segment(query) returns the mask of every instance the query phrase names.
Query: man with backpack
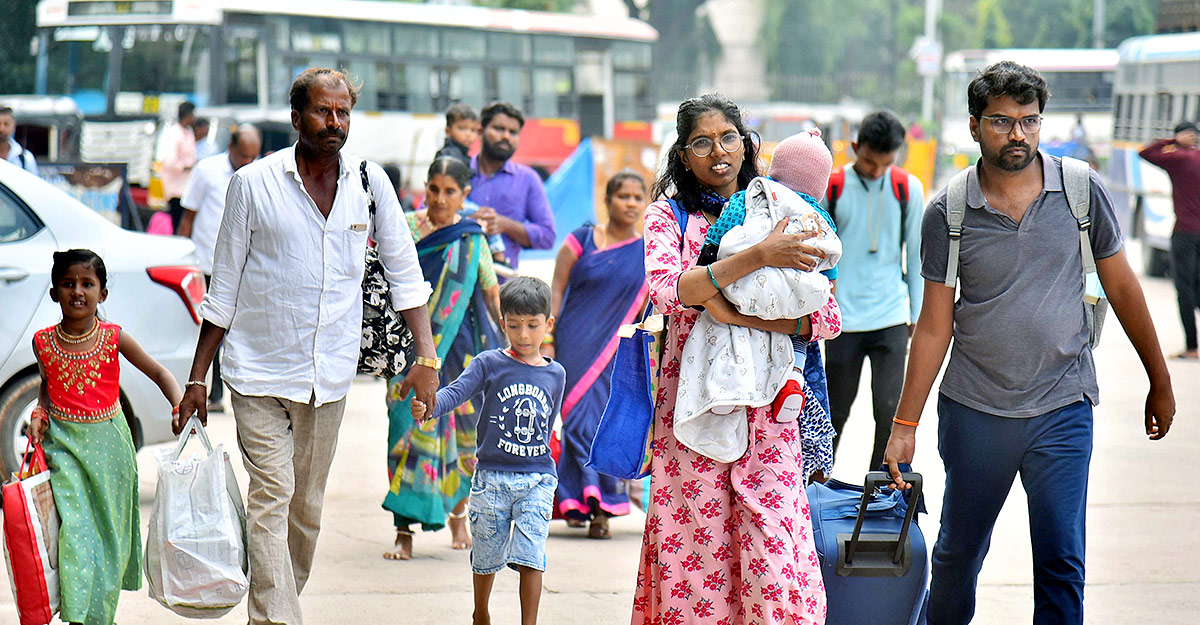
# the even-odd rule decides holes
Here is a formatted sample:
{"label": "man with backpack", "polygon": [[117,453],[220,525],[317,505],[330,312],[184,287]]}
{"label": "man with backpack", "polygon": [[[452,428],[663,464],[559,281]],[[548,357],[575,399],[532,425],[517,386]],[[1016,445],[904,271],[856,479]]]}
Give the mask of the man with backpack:
{"label": "man with backpack", "polygon": [[838,265],[837,300],[842,310],[842,336],[826,343],[826,366],[832,425],[837,433],[834,439],[835,453],[856,396],[864,359],[870,359],[875,435],[869,468],[876,469],[881,465],[902,385],[910,329],[921,307],[923,285],[919,275],[921,208],[925,201],[921,182],[894,164],[905,139],[905,129],[898,117],[889,111],[869,113],[863,120],[855,143],[856,162],[833,170],[825,201],[843,244],[843,256]]}
{"label": "man with backpack", "polygon": [[0,105],[0,160],[4,160],[29,172],[36,175],[39,171],[34,155],[24,148],[13,138],[16,128],[15,115],[13,109],[7,106]]}
{"label": "man with backpack", "polygon": [[1018,472],[1027,495],[1034,574],[1034,624],[1083,624],[1085,520],[1094,405],[1100,400],[1092,350],[1100,329],[1105,294],[1139,356],[1151,383],[1144,414],[1145,433],[1154,441],[1166,436],[1176,409],[1169,375],[1140,285],[1123,252],[1121,236],[1110,200],[1099,177],[1078,159],[1058,159],[1038,150],[1041,115],[1050,94],[1040,73],[1007,60],[988,67],[968,85],[969,128],[983,155],[976,166],[959,173],[930,203],[923,217],[921,254],[925,291],[903,390],[885,456],[896,487],[906,488],[897,464],[913,461],[916,431],[923,407],[953,338],[953,346],[938,398],[938,440],[946,477],[939,534],[933,552],[928,617],[929,625],[966,625],[974,614],[976,585],[994,524]]}

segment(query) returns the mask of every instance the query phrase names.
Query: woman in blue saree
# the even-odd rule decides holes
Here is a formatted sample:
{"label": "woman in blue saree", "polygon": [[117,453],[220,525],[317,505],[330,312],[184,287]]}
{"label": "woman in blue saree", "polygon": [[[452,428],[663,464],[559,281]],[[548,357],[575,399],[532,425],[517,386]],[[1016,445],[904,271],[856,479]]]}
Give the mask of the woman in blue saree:
{"label": "woman in blue saree", "polygon": [[646,189],[643,179],[633,172],[622,172],[610,179],[605,190],[609,219],[605,227],[586,225],[570,234],[558,254],[552,286],[552,311],[557,312],[553,343],[546,351],[563,365],[567,374],[562,411],[562,440],[558,466],[557,512],[576,528],[590,521],[589,538],[609,538],[608,517],[628,514],[630,504],[623,480],[600,474],[586,466],[592,440],[609,395],[613,359],[618,343],[617,330],[621,324],[634,323],[645,308],[648,291],[645,281],[643,239],[634,230],[645,206]]}
{"label": "woman in blue saree", "polygon": [[[425,210],[408,215],[424,277],[435,288],[429,304],[433,335],[442,364],[438,375],[443,386],[457,378],[474,355],[502,344],[496,324],[499,318],[499,288],[485,234],[476,222],[457,215],[470,189],[471,170],[462,161],[444,157],[431,164],[426,185]],[[389,381],[387,399],[389,422],[388,453],[389,489],[382,506],[393,513],[397,535],[394,548],[383,555],[386,559],[407,560],[412,556],[412,525],[419,523],[425,531],[436,531],[449,522],[453,549],[469,549],[470,540],[465,517],[465,506],[475,465],[477,401],[466,402],[446,418],[416,423],[411,416],[410,397],[399,397],[403,374]]]}

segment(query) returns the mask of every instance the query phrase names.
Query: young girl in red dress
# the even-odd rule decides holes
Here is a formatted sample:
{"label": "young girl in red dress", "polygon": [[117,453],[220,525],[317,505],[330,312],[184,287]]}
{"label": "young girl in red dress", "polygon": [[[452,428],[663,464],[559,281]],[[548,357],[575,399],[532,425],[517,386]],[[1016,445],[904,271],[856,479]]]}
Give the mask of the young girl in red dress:
{"label": "young girl in red dress", "polygon": [[34,443],[44,444],[57,511],[60,517],[59,558],[61,619],[69,624],[106,625],[113,623],[120,590],[137,590],[141,585],[141,547],[137,468],[133,440],[119,401],[119,355],[155,381],[171,405],[176,406],[183,395],[174,377],[116,325],[97,319],[97,306],[108,297],[106,269],[101,257],[86,249],[54,253],[50,297],[62,307],[62,322],[37,332],[33,341],[42,379],[39,400],[32,417],[30,436]]}

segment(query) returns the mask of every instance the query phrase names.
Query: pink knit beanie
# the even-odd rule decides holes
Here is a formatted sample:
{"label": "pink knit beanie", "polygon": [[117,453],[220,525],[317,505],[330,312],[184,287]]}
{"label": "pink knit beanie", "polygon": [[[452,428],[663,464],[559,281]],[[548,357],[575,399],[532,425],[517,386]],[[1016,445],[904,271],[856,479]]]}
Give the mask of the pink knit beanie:
{"label": "pink knit beanie", "polygon": [[795,191],[807,194],[819,201],[823,199],[827,188],[833,161],[832,154],[823,141],[819,130],[813,129],[790,136],[779,143],[772,156],[768,176]]}

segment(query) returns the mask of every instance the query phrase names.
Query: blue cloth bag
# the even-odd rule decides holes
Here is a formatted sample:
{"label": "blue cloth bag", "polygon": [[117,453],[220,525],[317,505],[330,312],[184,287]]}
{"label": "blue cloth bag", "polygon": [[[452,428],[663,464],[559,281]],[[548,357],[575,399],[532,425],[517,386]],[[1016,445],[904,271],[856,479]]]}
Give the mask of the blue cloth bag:
{"label": "blue cloth bag", "polygon": [[[614,360],[610,395],[592,443],[587,466],[601,473],[623,479],[639,479],[649,475],[652,455],[653,427],[658,369],[652,365],[651,350],[658,350],[655,355],[661,353],[661,340],[665,339],[668,318],[664,318],[664,328],[659,332],[652,332],[638,326],[630,337],[621,337]],[[689,215],[673,200],[668,200],[681,231],[681,254]],[[659,357],[652,359],[658,365]]]}
{"label": "blue cloth bag", "polygon": [[654,403],[652,395],[652,377],[658,373],[651,370],[649,349],[656,344],[655,335],[638,326],[631,337],[622,337],[615,356],[610,395],[593,440],[587,465],[599,472],[622,479],[639,479],[649,474],[653,433]]}

